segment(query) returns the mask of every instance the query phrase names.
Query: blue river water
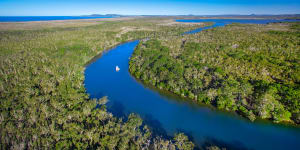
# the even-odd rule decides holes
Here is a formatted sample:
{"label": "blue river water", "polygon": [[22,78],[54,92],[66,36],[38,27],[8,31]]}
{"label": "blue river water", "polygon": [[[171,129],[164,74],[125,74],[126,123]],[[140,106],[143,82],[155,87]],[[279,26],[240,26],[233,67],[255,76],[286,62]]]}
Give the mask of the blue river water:
{"label": "blue river water", "polygon": [[181,20],[175,20],[178,22],[189,22],[193,23],[206,22],[213,22],[215,23],[211,26],[207,26],[207,27],[200,28],[183,33],[186,34],[193,34],[199,32],[203,30],[205,30],[217,27],[221,27],[232,23],[249,24],[264,24],[280,22],[296,22],[300,21],[300,20],[294,19],[287,20],[279,19],[185,19]]}
{"label": "blue river water", "polygon": [[70,20],[85,19],[89,19],[106,18],[112,18],[110,17],[93,17],[77,16],[0,16],[0,22],[20,22],[37,21],[45,21],[62,20]]}
{"label": "blue river water", "polygon": [[[219,111],[207,106],[200,106],[188,100],[184,100],[169,93],[160,91],[144,85],[130,75],[128,70],[130,57],[139,41],[138,40],[122,44],[102,54],[100,58],[86,66],[84,83],[87,91],[91,98],[100,98],[107,95],[109,101],[107,104],[108,110],[117,116],[126,118],[131,113],[135,113],[142,117],[145,123],[157,134],[167,136],[173,136],[175,133],[182,132],[186,133],[198,146],[208,145],[211,143],[221,146],[225,146],[231,149],[248,149],[263,150],[270,149],[275,150],[300,149],[300,128],[296,127],[274,124],[267,121],[261,121],[251,122],[233,113]],[[116,72],[115,67],[119,65],[120,71]]]}

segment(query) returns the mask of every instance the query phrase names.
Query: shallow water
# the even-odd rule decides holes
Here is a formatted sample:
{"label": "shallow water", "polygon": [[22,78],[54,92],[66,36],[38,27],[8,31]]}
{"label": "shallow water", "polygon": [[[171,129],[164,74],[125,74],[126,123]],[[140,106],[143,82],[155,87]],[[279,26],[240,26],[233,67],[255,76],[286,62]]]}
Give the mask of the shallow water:
{"label": "shallow water", "polygon": [[[268,122],[251,122],[232,113],[218,111],[209,107],[200,106],[179,98],[173,95],[163,93],[143,85],[130,75],[128,68],[129,59],[139,41],[131,41],[118,46],[105,53],[97,60],[86,67],[85,74],[85,87],[91,98],[100,98],[104,96],[108,96],[109,101],[107,105],[109,110],[115,115],[121,117],[125,117],[131,113],[139,114],[150,127],[158,134],[171,136],[179,132],[183,132],[190,136],[197,145],[204,145],[209,143],[213,143],[219,145],[229,147],[229,149],[255,149],[259,150],[268,149],[278,150],[283,149],[299,149],[300,145],[300,128],[275,124]],[[114,67],[119,66],[121,70],[117,73]]]}

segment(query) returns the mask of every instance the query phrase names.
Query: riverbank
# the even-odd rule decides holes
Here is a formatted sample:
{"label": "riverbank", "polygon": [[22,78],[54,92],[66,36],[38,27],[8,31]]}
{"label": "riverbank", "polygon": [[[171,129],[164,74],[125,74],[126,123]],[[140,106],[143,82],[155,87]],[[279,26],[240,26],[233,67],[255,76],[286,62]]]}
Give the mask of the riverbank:
{"label": "riverbank", "polygon": [[[231,73],[233,68],[241,68],[240,62],[233,66],[233,61],[242,61],[242,60],[233,59],[224,66],[220,62],[226,61],[222,57],[223,51],[240,50],[238,47],[245,47],[239,43],[244,39],[240,35],[245,34],[268,34],[268,32],[286,32],[281,30],[275,31],[268,31],[275,29],[276,24],[271,24],[266,26],[244,25],[235,25],[217,30],[211,30],[216,36],[212,35],[212,32],[207,32],[200,34],[188,35],[184,38],[176,37],[166,40],[162,39],[161,42],[155,39],[149,43],[140,44],[131,61],[130,68],[131,73],[136,77],[159,88],[171,91],[184,97],[188,97],[197,101],[215,105],[220,109],[224,109],[230,111],[235,111],[247,117],[251,120],[255,120],[255,117],[269,118],[277,122],[291,122],[291,118],[297,123],[297,116],[299,108],[297,108],[297,95],[290,94],[283,91],[278,92],[284,95],[294,96],[293,100],[295,105],[291,106],[294,103],[287,104],[284,100],[276,98],[276,100],[271,97],[267,98],[263,98],[265,95],[261,92],[260,97],[256,94],[258,85],[253,87],[253,83],[247,84],[246,89],[252,97],[256,97],[256,99],[262,99],[265,101],[252,100],[237,89],[241,88],[245,88],[243,84],[247,83],[249,79],[252,80],[267,80],[265,84],[278,84],[274,80],[269,78],[270,70],[266,76],[264,73],[257,73],[264,75],[264,79],[251,79],[253,76],[253,72],[246,71],[248,77],[245,79],[245,72],[240,70],[233,74]],[[218,45],[209,42],[214,39],[207,40],[206,33],[209,37],[213,36],[219,40],[218,43],[227,38],[220,39],[221,35],[218,32],[228,35],[232,35],[231,27],[236,27],[236,31],[240,39],[233,41],[229,41],[228,43],[236,43],[230,46],[226,43],[222,46],[222,51],[217,51]],[[280,86],[297,91],[297,85],[289,85],[285,83]],[[276,102],[276,106],[272,105],[271,111],[266,108],[269,104],[264,100]],[[226,88],[223,82],[227,82],[229,75],[231,80],[230,86]],[[277,29],[288,28],[291,26],[282,26],[282,23],[277,25]],[[234,93],[240,93],[246,97],[241,97],[237,100]],[[161,55],[164,61],[149,58],[156,58],[156,55]],[[273,73],[273,78],[284,80],[283,75],[277,75],[275,78]],[[216,50],[204,50],[210,48],[211,44],[216,46]],[[250,31],[241,31],[242,27],[250,28],[253,27]],[[174,66],[170,68],[163,67],[163,73],[160,67],[154,66]],[[202,74],[201,67],[206,68]],[[249,52],[243,51],[244,56]],[[235,84],[240,87],[232,88]],[[263,49],[256,45],[256,49]],[[260,39],[258,36],[252,40]],[[147,52],[147,50],[152,50],[152,53]],[[225,95],[226,99],[220,99]],[[297,42],[295,39],[290,42]],[[246,68],[252,69],[249,65]],[[201,42],[201,46],[196,43]],[[227,93],[232,93],[229,97]],[[259,104],[262,108],[257,108]],[[273,109],[278,110],[273,113]],[[296,47],[295,51],[300,49]],[[215,51],[214,53],[210,53],[210,51]],[[244,61],[241,63],[250,63]],[[244,76],[235,76],[244,74]],[[163,48],[164,51],[158,50]],[[218,56],[214,55],[219,52]],[[297,35],[292,33],[289,35]],[[247,57],[251,57],[250,53]],[[185,63],[185,67],[181,66]],[[237,82],[235,78],[239,78]],[[272,28],[267,27],[272,25]],[[250,48],[253,53],[253,48]],[[281,101],[278,104],[277,100]],[[259,42],[252,42],[257,44]],[[209,86],[208,89],[204,87]],[[260,30],[257,32],[254,30]],[[148,62],[146,64],[142,62]],[[257,77],[260,75],[254,75]],[[244,83],[238,83],[242,81]],[[241,58],[248,59],[243,57]]]}
{"label": "riverbank", "polygon": [[[179,134],[172,139],[166,139],[154,136],[148,126],[144,126],[142,119],[135,115],[130,115],[128,120],[118,118],[108,111],[105,103],[107,99],[102,96],[92,100],[88,96],[84,83],[86,67],[86,63],[104,50],[120,43],[134,39],[142,39],[146,37],[170,37],[170,35],[179,35],[184,32],[200,27],[196,25],[191,26],[177,25],[168,26],[158,25],[161,18],[142,18],[123,21],[111,21],[92,25],[76,23],[69,26],[59,23],[54,26],[42,26],[26,24],[27,26],[11,24],[10,28],[0,32],[0,107],[1,148],[4,149],[29,147],[33,149],[48,148],[68,149],[73,148],[83,149],[136,148],[144,148],[148,146],[152,149],[158,149],[164,146],[176,147],[178,143],[183,143],[190,147],[192,145],[185,135]],[[223,113],[210,116],[205,114],[215,113],[206,108],[191,107],[183,103],[178,103],[171,100],[160,99],[161,95],[156,94],[148,97],[143,95],[135,103],[143,108],[140,100],[149,99],[147,106],[155,106],[149,113],[156,113],[158,109],[166,112],[146,116],[147,122],[156,127],[168,125],[181,125],[185,122],[190,125],[198,124],[187,128],[194,130],[195,139],[203,139],[202,135],[209,135],[210,142],[204,145],[203,149],[210,146],[214,143],[219,143],[221,147],[226,147],[225,143],[233,145],[230,137],[222,137],[235,133],[230,127],[240,127],[241,131],[248,131],[240,133],[261,141],[268,139],[279,140],[272,133],[288,135],[280,139],[285,145],[293,146],[293,137],[288,133],[292,132],[295,136],[294,129],[290,129],[272,126],[267,130],[263,130],[265,126],[259,126],[258,131],[264,131],[262,135],[270,135],[271,137],[260,136],[263,140],[257,138],[257,132],[249,131],[253,126],[244,121],[238,122],[227,120]],[[121,31],[123,27],[129,27],[133,29],[153,29],[151,30],[135,30],[124,33],[118,39],[116,35]],[[129,95],[133,96],[139,92],[132,90],[119,96],[115,93],[111,94],[129,101],[125,97]],[[167,128],[173,131],[169,134],[173,137],[175,133],[186,132],[177,128]],[[119,92],[132,85],[143,86],[139,84],[126,84],[119,90],[115,90],[111,92]],[[126,73],[126,67],[121,67],[119,74]],[[218,131],[216,125],[220,125],[227,129]],[[200,114],[194,120],[192,115],[195,111]],[[180,109],[176,109],[168,104],[178,104]],[[223,120],[227,122],[211,122],[208,120]],[[174,124],[173,120],[183,118],[187,121],[180,120]],[[152,116],[160,116],[159,121]],[[188,110],[189,114],[181,116]],[[93,109],[98,105],[101,109]],[[102,75],[107,75],[98,69]],[[252,146],[251,140],[246,139]],[[148,141],[152,144],[145,146]],[[236,135],[239,140],[244,139]],[[123,59],[128,61],[129,56]],[[108,97],[110,102],[114,101]],[[108,89],[109,85],[103,89]],[[179,113],[173,117],[175,113]]]}
{"label": "riverbank", "polygon": [[[192,145],[185,136],[181,134],[171,139],[164,139],[152,136],[151,131],[143,124],[141,119],[135,115],[130,115],[126,121],[122,121],[114,116],[106,110],[105,102],[108,100],[102,97],[100,100],[91,100],[84,87],[84,76],[85,64],[95,56],[111,46],[130,40],[139,38],[143,38],[150,34],[169,32],[183,32],[193,28],[180,26],[164,27],[157,25],[154,19],[131,19],[127,20],[108,21],[99,23],[95,21],[90,22],[81,20],[73,25],[71,21],[56,21],[52,27],[52,22],[37,22],[9,24],[4,24],[5,28],[0,32],[1,36],[0,41],[0,109],[1,148],[4,149],[28,147],[34,149],[45,148],[72,149],[70,148],[87,149],[91,149],[98,148],[102,149],[115,148],[123,149],[128,148],[140,148],[150,147],[156,149],[164,143],[168,142],[167,146],[176,147],[176,141],[184,142],[188,145]],[[123,26],[131,26],[137,28],[153,28],[153,31],[131,31],[123,34],[120,38],[115,38]],[[143,145],[148,141],[152,141],[150,145]],[[101,109],[94,109],[97,105]]]}
{"label": "riverbank", "polygon": [[[132,112],[140,115],[153,132],[163,135],[171,136],[175,133],[182,132],[186,133],[192,138],[196,145],[202,146],[208,143],[214,143],[222,147],[226,147],[230,149],[283,149],[289,146],[288,150],[297,147],[299,130],[290,126],[284,126],[270,123],[270,122],[265,123],[257,121],[253,123],[245,120],[238,116],[231,113],[225,113],[204,107],[200,107],[189,102],[181,100],[177,100],[167,95],[158,93],[156,90],[152,90],[146,87],[134,79],[127,70],[122,68],[128,68],[129,57],[137,51],[133,48],[139,43],[136,41],[123,44],[104,54],[100,59],[89,65],[85,71],[85,86],[92,99],[107,95],[110,101],[106,107],[115,115],[125,117]],[[114,71],[117,64],[121,69],[119,72]],[[161,57],[162,61],[165,58]],[[151,51],[147,53],[153,53]],[[148,59],[154,59],[150,57]]]}

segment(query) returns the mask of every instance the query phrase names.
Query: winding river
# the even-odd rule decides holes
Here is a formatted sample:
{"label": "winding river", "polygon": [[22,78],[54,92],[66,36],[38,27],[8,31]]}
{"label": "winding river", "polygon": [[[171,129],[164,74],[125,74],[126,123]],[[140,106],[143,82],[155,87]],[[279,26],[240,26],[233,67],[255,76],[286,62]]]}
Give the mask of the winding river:
{"label": "winding river", "polygon": [[[182,132],[193,138],[191,139],[199,146],[207,145],[211,143],[222,146],[226,146],[230,149],[248,149],[263,150],[270,149],[275,150],[300,149],[300,128],[270,123],[269,121],[259,121],[251,122],[233,113],[219,111],[207,106],[200,106],[195,104],[188,100],[184,100],[167,92],[160,91],[152,87],[147,87],[131,76],[128,70],[129,63],[129,59],[139,41],[137,40],[122,44],[108,51],[103,53],[101,57],[87,66],[85,72],[85,87],[91,98],[100,98],[107,95],[109,100],[107,104],[108,110],[112,112],[115,116],[124,117],[131,113],[135,113],[141,116],[147,125],[151,127],[155,134],[166,136],[173,136],[175,133]],[[214,26],[201,28],[184,33],[186,34],[195,33],[207,29],[228,24],[233,22],[246,23],[257,23],[264,24],[270,22],[277,22],[278,20],[271,21],[269,20],[260,20],[261,22],[254,20],[235,20],[231,21],[227,19],[219,19],[217,20],[208,20],[215,22]],[[202,22],[207,20],[188,20],[190,22]],[[120,66],[120,71],[116,72],[115,67]],[[186,22],[187,20],[177,20]]]}

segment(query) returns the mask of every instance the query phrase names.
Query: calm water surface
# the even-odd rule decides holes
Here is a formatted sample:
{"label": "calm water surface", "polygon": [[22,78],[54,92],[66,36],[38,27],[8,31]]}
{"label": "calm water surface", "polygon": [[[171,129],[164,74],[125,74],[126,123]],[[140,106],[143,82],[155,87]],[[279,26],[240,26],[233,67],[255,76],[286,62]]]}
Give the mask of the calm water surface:
{"label": "calm water surface", "polygon": [[[131,113],[139,114],[154,131],[160,134],[164,134],[170,136],[174,135],[174,133],[183,132],[192,137],[194,142],[198,145],[210,143],[216,143],[224,146],[228,146],[232,149],[250,149],[261,150],[270,149],[275,150],[296,149],[300,149],[300,128],[273,124],[268,122],[250,122],[234,114],[219,111],[206,107],[199,106],[185,100],[179,100],[174,96],[170,96],[149,88],[140,83],[131,76],[128,70],[128,66],[129,59],[139,41],[132,41],[118,46],[109,51],[104,53],[102,57],[86,67],[85,74],[85,86],[91,98],[100,98],[104,96],[108,96],[109,101],[107,105],[109,110],[116,116],[123,117]],[[116,66],[119,66],[121,70],[118,72],[114,71]],[[204,30],[199,28],[198,32]]]}
{"label": "calm water surface", "polygon": [[210,29],[212,28],[225,26],[225,25],[233,23],[250,24],[264,24],[280,22],[299,22],[300,20],[293,19],[289,20],[277,19],[278,20],[272,19],[195,19],[197,20],[193,19],[189,20],[186,19],[182,20],[177,20],[175,21],[182,22],[194,22],[192,23],[201,22],[213,22],[215,23],[211,26],[206,27],[193,30],[184,33],[187,34],[191,34],[199,32],[203,30]]}

